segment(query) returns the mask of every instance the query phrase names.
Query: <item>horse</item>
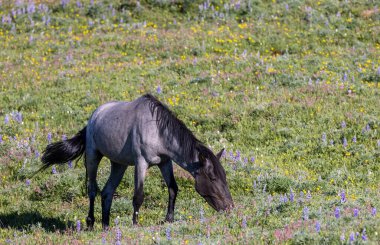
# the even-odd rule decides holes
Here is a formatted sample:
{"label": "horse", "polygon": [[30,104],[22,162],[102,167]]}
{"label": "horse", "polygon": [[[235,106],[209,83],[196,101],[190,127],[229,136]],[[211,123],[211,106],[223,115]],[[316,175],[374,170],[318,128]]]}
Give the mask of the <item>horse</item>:
{"label": "horse", "polygon": [[102,105],[95,110],[88,121],[87,125],[72,138],[53,143],[47,145],[41,158],[42,166],[37,172],[44,170],[54,164],[63,164],[78,158],[84,155],[86,174],[87,191],[89,200],[89,210],[86,222],[89,230],[93,229],[95,220],[94,215],[94,201],[99,189],[96,181],[99,162],[105,156],[111,161],[111,172],[107,182],[101,192],[102,220],[103,229],[109,228],[110,210],[114,193],[120,182],[128,166],[134,166],[133,224],[138,224],[139,211],[144,199],[143,187],[147,169],[152,166],[158,166],[168,188],[169,196],[167,212],[165,222],[174,222],[174,208],[178,189],[173,172],[172,160],[192,175],[195,180],[195,189],[206,201],[211,207],[218,211],[227,210],[233,207],[233,202],[226,179],[226,173],[220,161],[224,148],[216,155],[200,141],[193,134],[168,108],[156,98],[150,94],[146,94],[130,102],[122,101],[110,102]]}

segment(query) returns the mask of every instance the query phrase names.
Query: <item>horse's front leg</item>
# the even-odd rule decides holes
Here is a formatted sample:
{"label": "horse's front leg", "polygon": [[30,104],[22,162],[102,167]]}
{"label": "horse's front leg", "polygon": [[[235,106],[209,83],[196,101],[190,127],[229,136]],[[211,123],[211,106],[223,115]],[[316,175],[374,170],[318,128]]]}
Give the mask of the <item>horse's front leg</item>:
{"label": "horse's front leg", "polygon": [[165,221],[169,222],[173,222],[174,220],[174,212],[175,202],[178,190],[178,186],[177,185],[174,177],[173,170],[172,161],[170,160],[159,165],[162,174],[168,188],[169,196],[168,207],[166,216]]}
{"label": "horse's front leg", "polygon": [[134,225],[138,225],[138,216],[139,210],[143,202],[144,198],[143,185],[148,167],[148,164],[144,158],[140,157],[136,162],[134,180],[135,178],[135,186],[133,200],[133,207],[134,209],[133,214],[133,218],[132,220]]}
{"label": "horse's front leg", "polygon": [[102,222],[103,228],[104,230],[108,228],[109,226],[109,219],[111,206],[114,193],[116,189],[120,183],[127,167],[126,165],[121,165],[117,163],[113,162],[111,162],[111,172],[108,180],[106,184],[101,193],[102,201]]}

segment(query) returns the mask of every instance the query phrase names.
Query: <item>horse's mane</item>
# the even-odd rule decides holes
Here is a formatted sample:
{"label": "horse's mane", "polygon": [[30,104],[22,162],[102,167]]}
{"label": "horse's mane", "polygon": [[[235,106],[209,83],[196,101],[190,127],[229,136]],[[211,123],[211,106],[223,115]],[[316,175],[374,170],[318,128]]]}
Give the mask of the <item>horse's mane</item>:
{"label": "horse's mane", "polygon": [[183,149],[183,156],[185,161],[189,162],[194,159],[194,155],[197,151],[206,157],[212,158],[213,157],[215,158],[214,154],[200,141],[196,138],[192,132],[188,129],[184,123],[173,114],[166,105],[162,104],[159,100],[150,94],[147,94],[143,96],[148,103],[152,116],[156,113],[156,119],[157,125],[161,132],[168,131],[171,136],[176,139],[179,144]]}

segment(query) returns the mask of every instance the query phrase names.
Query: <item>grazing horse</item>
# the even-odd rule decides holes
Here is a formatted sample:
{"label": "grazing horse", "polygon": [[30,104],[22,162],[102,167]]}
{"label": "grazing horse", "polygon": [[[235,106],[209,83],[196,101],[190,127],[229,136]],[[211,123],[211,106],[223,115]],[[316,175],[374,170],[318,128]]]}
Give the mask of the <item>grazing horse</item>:
{"label": "grazing horse", "polygon": [[169,194],[168,208],[165,221],[173,222],[175,201],[178,189],[173,173],[172,160],[188,172],[195,178],[195,190],[217,211],[226,210],[233,206],[233,201],[227,184],[225,171],[219,160],[223,150],[215,156],[211,150],[198,140],[182,121],[177,118],[169,109],[152,95],[147,94],[130,102],[112,102],[104,104],[94,111],[86,126],[72,138],[50,144],[46,148],[42,157],[42,166],[39,171],[45,169],[54,164],[62,164],[79,157],[84,153],[85,158],[86,176],[89,200],[89,212],[86,221],[88,228],[92,229],[95,221],[94,216],[94,203],[98,188],[96,180],[98,165],[104,155],[111,161],[111,172],[108,180],[101,193],[102,215],[102,226],[106,229],[109,225],[110,210],[114,193],[120,182],[128,166],[135,166],[133,206],[133,225],[138,223],[138,214],[144,198],[143,185],[147,170],[150,166],[157,165],[161,172],[168,188]]}

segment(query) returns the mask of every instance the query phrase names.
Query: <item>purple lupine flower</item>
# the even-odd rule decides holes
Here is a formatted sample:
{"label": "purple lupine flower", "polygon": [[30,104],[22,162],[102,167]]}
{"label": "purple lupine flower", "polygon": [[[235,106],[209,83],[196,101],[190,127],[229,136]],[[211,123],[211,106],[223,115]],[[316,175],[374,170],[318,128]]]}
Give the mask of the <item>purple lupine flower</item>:
{"label": "purple lupine flower", "polygon": [[256,189],[257,185],[257,183],[255,179],[253,185],[254,189]]}
{"label": "purple lupine flower", "polygon": [[116,241],[119,241],[120,243],[122,236],[122,234],[120,229],[118,227],[116,230]]}
{"label": "purple lupine flower", "polygon": [[294,193],[292,190],[293,189],[290,190],[289,198],[292,203],[294,200],[294,196],[295,198]]}
{"label": "purple lupine flower", "polygon": [[308,190],[306,197],[309,201],[310,200],[312,196],[311,195],[310,190]]}
{"label": "purple lupine flower", "polygon": [[74,168],[73,167],[71,159],[68,163],[68,167],[70,168]]}
{"label": "purple lupine flower", "polygon": [[352,142],[355,143],[357,142],[357,138],[356,135],[352,138]]}
{"label": "purple lupine flower", "polygon": [[319,221],[317,221],[315,227],[317,233],[319,233],[321,228],[321,225]]}
{"label": "purple lupine flower", "polygon": [[57,171],[55,166],[53,164],[52,169],[52,174],[57,174]]}
{"label": "purple lupine flower", "polygon": [[343,243],[345,240],[345,234],[343,232],[341,236],[340,235],[340,239]]}
{"label": "purple lupine flower", "polygon": [[303,209],[303,216],[304,220],[308,220],[309,216],[309,209],[310,208],[306,207]]}
{"label": "purple lupine flower", "polygon": [[352,242],[355,240],[355,236],[354,232],[352,232],[349,237],[349,241]]}
{"label": "purple lupine flower", "polygon": [[289,6],[286,2],[285,7],[286,11],[289,11]]}
{"label": "purple lupine flower", "polygon": [[63,142],[65,140],[67,140],[67,136],[64,134],[63,133],[62,138]]}
{"label": "purple lupine flower", "polygon": [[197,65],[197,59],[196,56],[193,60],[193,62],[192,62],[194,66]]}
{"label": "purple lupine flower", "polygon": [[7,125],[9,124],[9,118],[8,114],[6,114],[4,120],[4,124]]}
{"label": "purple lupine flower", "polygon": [[236,153],[236,160],[240,160],[241,156],[241,154],[239,150],[237,150]]}
{"label": "purple lupine flower", "polygon": [[30,179],[26,179],[26,183],[25,181],[27,187],[29,187],[31,183],[31,180]]}
{"label": "purple lupine flower", "polygon": [[106,244],[107,243],[106,238],[106,237],[105,233],[102,233],[102,244]]}
{"label": "purple lupine flower", "polygon": [[122,17],[121,17],[119,22],[120,24],[124,23],[124,21]]}
{"label": "purple lupine flower", "polygon": [[82,3],[78,0],[76,2],[76,4],[77,8],[81,8],[82,7]]}
{"label": "purple lupine flower", "polygon": [[369,124],[367,124],[365,128],[366,131],[370,131],[370,129],[371,129]]}
{"label": "purple lupine flower", "polygon": [[322,142],[325,146],[327,143],[327,139],[325,131],[322,135]]}
{"label": "purple lupine flower", "polygon": [[345,72],[343,76],[343,81],[347,81],[347,73]]}
{"label": "purple lupine flower", "polygon": [[380,147],[380,140],[377,140],[377,146]]}
{"label": "purple lupine flower", "polygon": [[76,222],[76,228],[77,232],[80,232],[81,230],[81,222],[82,221],[78,220]]}
{"label": "purple lupine flower", "polygon": [[162,92],[161,86],[159,85],[158,84],[156,91],[158,94],[161,94]]}
{"label": "purple lupine flower", "polygon": [[52,134],[49,132],[47,136],[48,143],[50,144],[52,139]]}
{"label": "purple lupine flower", "polygon": [[346,201],[346,196],[344,191],[341,191],[340,195],[341,199],[341,203],[345,203]]}
{"label": "purple lupine flower", "polygon": [[167,226],[166,230],[165,234],[166,232],[166,237],[169,242],[171,239],[171,230],[169,226],[168,228]]}
{"label": "purple lupine flower", "polygon": [[340,208],[338,207],[336,207],[334,213],[334,214],[337,219],[340,218]]}
{"label": "purple lupine flower", "polygon": [[255,157],[253,155],[250,160],[253,164],[255,161]]}
{"label": "purple lupine flower", "polygon": [[40,156],[40,154],[38,150],[35,150],[35,158],[39,158]]}
{"label": "purple lupine flower", "polygon": [[330,145],[334,145],[334,140],[330,140]]}
{"label": "purple lupine flower", "polygon": [[199,212],[200,212],[200,222],[203,223],[205,222],[204,214],[204,210],[201,208]]}
{"label": "purple lupine flower", "polygon": [[367,241],[368,237],[367,239],[366,230],[365,228],[364,228],[361,235],[363,241]]}
{"label": "purple lupine flower", "polygon": [[343,146],[345,149],[348,145],[346,137],[344,137],[343,140]]}
{"label": "purple lupine flower", "polygon": [[346,128],[346,122],[344,121],[342,121],[341,126],[342,128]]}
{"label": "purple lupine flower", "polygon": [[117,226],[119,223],[119,216],[117,216],[114,221],[115,222],[115,226]]}
{"label": "purple lupine flower", "polygon": [[65,7],[69,4],[70,0],[61,0],[61,3],[62,7]]}
{"label": "purple lupine flower", "polygon": [[353,213],[354,217],[358,217],[359,213],[359,209],[358,208],[354,208]]}
{"label": "purple lupine flower", "polygon": [[242,227],[244,230],[247,226],[247,221],[245,215],[242,220]]}
{"label": "purple lupine flower", "polygon": [[377,211],[376,207],[372,207],[371,211],[371,215],[374,216],[376,216],[377,212]]}
{"label": "purple lupine flower", "polygon": [[1,133],[0,136],[0,145],[3,141],[3,139]]}
{"label": "purple lupine flower", "polygon": [[13,115],[14,120],[19,123],[22,123],[23,117],[21,113],[22,112],[15,112]]}

